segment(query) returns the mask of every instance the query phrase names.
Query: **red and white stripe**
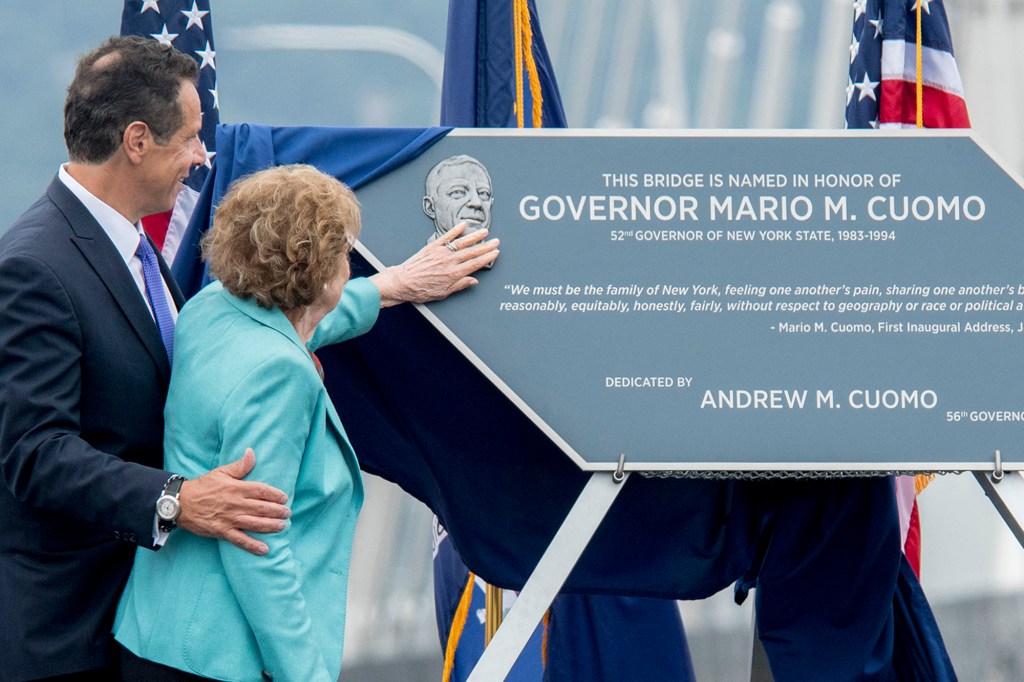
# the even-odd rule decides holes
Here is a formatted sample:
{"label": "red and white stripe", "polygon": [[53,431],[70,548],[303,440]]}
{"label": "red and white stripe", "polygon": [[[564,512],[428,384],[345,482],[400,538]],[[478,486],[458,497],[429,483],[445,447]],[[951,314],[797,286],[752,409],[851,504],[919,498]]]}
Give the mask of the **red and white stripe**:
{"label": "red and white stripe", "polygon": [[921,545],[920,540],[920,521],[919,517],[915,476],[897,476],[895,482],[897,509],[900,523],[901,541],[901,546],[915,573],[920,576]]}
{"label": "red and white stripe", "polygon": [[[966,128],[970,126],[961,78],[954,56],[946,51],[922,46],[922,71],[924,128]],[[881,64],[882,73],[881,92],[879,99],[879,127],[916,127],[916,47],[914,43],[897,39],[883,41]]]}
{"label": "red and white stripe", "polygon": [[170,211],[143,217],[142,222],[143,226],[147,233],[157,246],[168,265],[172,264],[182,240],[194,209],[198,201],[199,193],[183,184],[177,196],[174,208]]}

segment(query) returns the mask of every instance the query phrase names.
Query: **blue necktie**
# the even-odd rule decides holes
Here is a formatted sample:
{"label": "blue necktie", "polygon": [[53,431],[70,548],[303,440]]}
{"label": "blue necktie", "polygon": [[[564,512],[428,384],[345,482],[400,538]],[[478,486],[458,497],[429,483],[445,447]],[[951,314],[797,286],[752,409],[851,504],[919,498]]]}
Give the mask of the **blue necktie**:
{"label": "blue necktie", "polygon": [[136,252],[142,263],[146,294],[149,301],[170,363],[173,356],[174,323],[170,312],[156,255],[147,239],[143,234]]}

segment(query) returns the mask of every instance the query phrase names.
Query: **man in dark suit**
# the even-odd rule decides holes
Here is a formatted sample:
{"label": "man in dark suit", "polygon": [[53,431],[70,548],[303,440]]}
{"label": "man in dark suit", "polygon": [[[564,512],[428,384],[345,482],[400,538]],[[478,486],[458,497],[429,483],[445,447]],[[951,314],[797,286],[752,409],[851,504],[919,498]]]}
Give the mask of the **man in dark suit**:
{"label": "man in dark suit", "polygon": [[163,491],[174,497],[179,481],[165,490],[172,473],[162,469],[163,410],[170,372],[171,350],[161,336],[161,319],[174,318],[184,299],[159,255],[143,253],[140,217],[171,209],[181,182],[193,166],[206,161],[198,136],[201,119],[193,59],[151,40],[114,38],[81,59],[65,105],[65,135],[70,157],[42,197],[0,239],[0,501],[0,679],[11,682],[52,677],[63,679],[111,679],[109,648],[113,610],[130,569],[136,545],[155,549],[175,525],[201,535],[223,538],[259,555],[267,546],[245,532],[276,532],[284,527],[286,495],[267,485],[241,480],[255,464],[251,451],[233,464],[182,483],[159,524],[155,506]]}

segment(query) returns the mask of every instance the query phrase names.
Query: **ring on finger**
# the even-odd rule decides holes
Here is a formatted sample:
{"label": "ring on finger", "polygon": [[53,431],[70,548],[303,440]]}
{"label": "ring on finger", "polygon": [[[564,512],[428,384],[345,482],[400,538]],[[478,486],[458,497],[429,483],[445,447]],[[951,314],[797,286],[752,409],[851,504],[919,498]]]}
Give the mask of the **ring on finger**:
{"label": "ring on finger", "polygon": [[443,243],[452,253],[456,252],[460,249],[453,240],[449,240]]}

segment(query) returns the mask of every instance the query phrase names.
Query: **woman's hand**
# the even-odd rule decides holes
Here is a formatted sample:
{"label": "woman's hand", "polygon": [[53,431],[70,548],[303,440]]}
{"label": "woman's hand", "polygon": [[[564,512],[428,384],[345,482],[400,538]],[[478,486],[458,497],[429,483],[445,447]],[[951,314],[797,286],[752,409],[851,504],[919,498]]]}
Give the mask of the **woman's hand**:
{"label": "woman's hand", "polygon": [[460,223],[445,234],[445,238],[429,243],[400,265],[386,268],[381,272],[369,278],[380,291],[382,308],[405,302],[423,303],[442,299],[458,291],[477,284],[478,280],[470,275],[476,271],[493,263],[498,255],[499,239],[484,241],[489,231],[484,228],[463,236],[467,223]]}

